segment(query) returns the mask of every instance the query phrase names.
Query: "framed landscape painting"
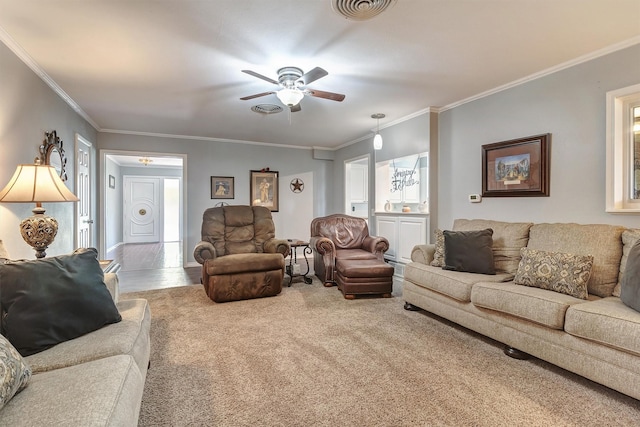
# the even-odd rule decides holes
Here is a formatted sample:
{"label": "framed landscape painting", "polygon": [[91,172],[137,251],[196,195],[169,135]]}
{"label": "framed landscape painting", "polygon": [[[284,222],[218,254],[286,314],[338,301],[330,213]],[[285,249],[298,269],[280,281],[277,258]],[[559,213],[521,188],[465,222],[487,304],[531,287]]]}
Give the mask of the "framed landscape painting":
{"label": "framed landscape painting", "polygon": [[250,173],[250,194],[251,206],[265,206],[273,212],[277,212],[279,210],[278,171],[258,171],[252,170]]}
{"label": "framed landscape painting", "polygon": [[225,177],[211,176],[211,199],[234,199],[234,177]]}
{"label": "framed landscape painting", "polygon": [[524,138],[483,145],[482,150],[482,197],[488,197],[545,196],[549,196],[549,163],[551,134],[543,134]]}

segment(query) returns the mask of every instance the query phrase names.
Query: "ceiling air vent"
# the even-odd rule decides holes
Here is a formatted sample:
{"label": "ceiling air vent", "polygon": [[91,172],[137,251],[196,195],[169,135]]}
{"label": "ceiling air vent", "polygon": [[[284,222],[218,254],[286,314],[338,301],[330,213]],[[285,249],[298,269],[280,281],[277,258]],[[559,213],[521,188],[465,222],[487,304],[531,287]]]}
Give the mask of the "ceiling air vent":
{"label": "ceiling air vent", "polygon": [[348,19],[360,21],[371,19],[384,11],[389,7],[395,4],[396,0],[332,0],[332,8],[338,13]]}
{"label": "ceiling air vent", "polygon": [[279,113],[283,111],[283,109],[281,106],[273,104],[259,104],[252,107],[251,106],[251,110],[257,113],[266,114],[272,114]]}

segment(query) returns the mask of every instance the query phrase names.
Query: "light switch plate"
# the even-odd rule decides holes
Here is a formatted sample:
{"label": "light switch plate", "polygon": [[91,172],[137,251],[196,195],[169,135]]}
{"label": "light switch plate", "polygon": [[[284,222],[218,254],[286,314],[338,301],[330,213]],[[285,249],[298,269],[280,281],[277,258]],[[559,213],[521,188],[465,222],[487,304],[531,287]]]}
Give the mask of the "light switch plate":
{"label": "light switch plate", "polygon": [[471,194],[467,197],[469,197],[469,201],[472,203],[480,203],[482,199],[482,196],[478,194]]}

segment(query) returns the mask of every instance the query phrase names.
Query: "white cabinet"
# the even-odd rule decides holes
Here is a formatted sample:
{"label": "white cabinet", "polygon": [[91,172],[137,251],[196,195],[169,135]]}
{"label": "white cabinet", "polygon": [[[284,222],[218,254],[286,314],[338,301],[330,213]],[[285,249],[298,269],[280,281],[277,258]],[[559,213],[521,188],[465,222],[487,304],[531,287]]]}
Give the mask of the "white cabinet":
{"label": "white cabinet", "polygon": [[415,245],[428,243],[428,216],[406,215],[392,215],[376,214],[376,235],[387,238],[389,242],[390,247],[384,256],[389,260],[402,263],[407,263],[411,262],[411,253]]}

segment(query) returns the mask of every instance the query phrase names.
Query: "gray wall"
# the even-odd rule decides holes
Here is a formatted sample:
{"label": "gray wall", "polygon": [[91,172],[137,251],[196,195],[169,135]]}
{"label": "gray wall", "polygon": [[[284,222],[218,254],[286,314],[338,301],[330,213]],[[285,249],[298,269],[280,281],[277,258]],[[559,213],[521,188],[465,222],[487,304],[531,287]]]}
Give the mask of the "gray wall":
{"label": "gray wall", "polygon": [[[451,227],[454,218],[484,218],[513,221],[599,223],[608,223],[640,228],[640,219],[637,215],[611,214],[605,213],[605,92],[640,83],[640,45],[636,45],[443,112],[439,116],[439,138],[438,223],[441,228]],[[468,203],[468,194],[481,193],[481,145],[534,135],[552,133],[550,183],[550,197],[485,198],[478,204]]]}
{"label": "gray wall", "polygon": [[[311,150],[262,145],[231,143],[203,140],[153,137],[107,133],[99,133],[98,142],[99,150],[140,151],[150,154],[155,153],[166,153],[183,154],[187,156],[185,167],[186,185],[187,191],[185,199],[185,239],[189,263],[194,263],[191,250],[200,239],[200,230],[203,211],[221,201],[210,197],[210,176],[235,176],[235,199],[223,200],[233,204],[249,204],[250,170],[258,170],[268,167],[273,171],[278,171],[281,177],[312,173],[313,186],[309,188],[305,185],[305,192],[312,191],[314,204],[312,213],[287,219],[308,224],[314,216],[321,216],[333,211],[331,195],[334,189],[333,168],[331,160],[314,160]],[[280,181],[279,189],[281,206],[286,203],[295,203],[295,194],[289,190],[289,182]],[[280,216],[282,212],[274,212],[274,221],[278,224],[287,224]],[[285,237],[287,231],[278,226],[275,231],[279,237]],[[309,236],[295,236],[305,238]]]}
{"label": "gray wall", "polygon": [[[0,189],[10,180],[18,164],[25,163],[32,163],[38,154],[38,148],[45,138],[45,132],[55,130],[62,141],[67,159],[67,174],[69,179],[66,183],[71,190],[75,192],[75,136],[77,132],[95,145],[97,137],[95,129],[71,108],[16,56],[4,44],[0,42],[0,145],[2,152],[0,159]],[[34,259],[34,250],[23,241],[19,231],[19,222],[30,215],[34,205],[28,204],[0,204],[0,236],[12,257]],[[59,232],[54,242],[47,252],[48,256],[68,253],[74,249],[74,225],[75,203],[44,203],[47,214],[57,219],[59,223]],[[94,202],[91,212],[96,212]]]}

